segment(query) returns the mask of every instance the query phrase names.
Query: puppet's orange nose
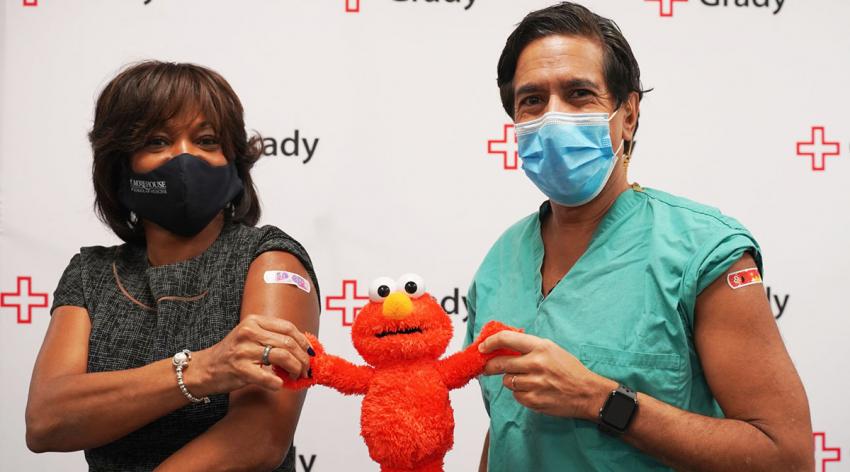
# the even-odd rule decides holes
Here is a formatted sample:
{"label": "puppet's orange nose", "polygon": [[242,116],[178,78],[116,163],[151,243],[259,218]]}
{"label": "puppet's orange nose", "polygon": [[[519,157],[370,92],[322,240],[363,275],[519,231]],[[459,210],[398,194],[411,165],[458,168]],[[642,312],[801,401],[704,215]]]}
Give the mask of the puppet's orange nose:
{"label": "puppet's orange nose", "polygon": [[387,297],[384,301],[382,310],[383,316],[390,319],[399,320],[407,317],[413,311],[413,305],[411,300],[405,293],[399,292],[394,292]]}

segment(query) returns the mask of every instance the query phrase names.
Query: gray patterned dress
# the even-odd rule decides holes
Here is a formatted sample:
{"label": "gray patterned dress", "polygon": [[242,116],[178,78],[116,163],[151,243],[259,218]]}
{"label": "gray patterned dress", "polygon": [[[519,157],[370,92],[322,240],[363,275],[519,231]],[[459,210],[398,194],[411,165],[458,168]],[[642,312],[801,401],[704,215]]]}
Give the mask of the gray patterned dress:
{"label": "gray patterned dress", "polygon": [[[131,369],[169,358],[182,349],[198,351],[217,343],[238,324],[245,281],[250,263],[265,251],[285,251],[297,257],[309,273],[318,297],[318,285],[309,256],[300,244],[278,228],[271,226],[256,228],[228,222],[216,241],[201,255],[178,263],[153,267],[149,265],[144,247],[128,244],[110,247],[85,247],[71,259],[55,292],[52,310],[59,306],[68,305],[87,308],[91,321],[88,373]],[[228,410],[228,395],[215,395],[209,404],[192,404],[175,411],[110,444],[84,452],[91,471],[149,471],[222,418]],[[276,471],[295,471],[293,447],[282,465]]]}

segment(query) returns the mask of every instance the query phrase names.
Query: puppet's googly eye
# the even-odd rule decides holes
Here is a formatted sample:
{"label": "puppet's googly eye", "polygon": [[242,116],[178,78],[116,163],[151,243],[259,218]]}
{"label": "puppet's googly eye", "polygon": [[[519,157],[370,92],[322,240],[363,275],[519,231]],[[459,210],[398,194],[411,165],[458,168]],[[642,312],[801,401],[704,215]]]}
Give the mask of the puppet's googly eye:
{"label": "puppet's googly eye", "polygon": [[423,295],[426,291],[424,280],[422,277],[416,274],[410,273],[411,274],[406,274],[399,279],[398,286],[402,289],[412,298],[417,298]]}
{"label": "puppet's googly eye", "polygon": [[395,281],[387,277],[381,277],[376,279],[370,284],[369,293],[370,300],[374,302],[381,302],[387,298],[390,294],[396,290],[396,285]]}

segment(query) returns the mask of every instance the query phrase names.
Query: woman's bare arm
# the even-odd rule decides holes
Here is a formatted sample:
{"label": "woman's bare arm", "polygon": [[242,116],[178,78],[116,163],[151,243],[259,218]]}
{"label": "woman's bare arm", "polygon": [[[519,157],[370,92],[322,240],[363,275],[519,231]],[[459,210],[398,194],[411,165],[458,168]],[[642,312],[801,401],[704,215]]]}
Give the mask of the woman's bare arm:
{"label": "woman's bare arm", "polygon": [[[91,325],[86,308],[63,305],[55,310],[34,368],[26,411],[26,439],[29,448],[35,452],[56,451],[70,451],[93,448],[112,442],[189,403],[178,388],[171,359],[164,359],[142,367],[112,372],[86,373]],[[297,345],[275,350],[270,360],[289,371],[306,375],[309,359],[306,353],[307,341],[292,325],[281,320],[244,316],[242,321],[224,340],[208,349],[194,353],[192,362],[183,373],[187,387],[196,397],[236,390],[250,384],[261,390],[279,390],[283,382],[268,369],[257,368],[263,349],[261,341],[286,337],[296,340]]]}
{"label": "woman's bare arm", "polygon": [[[189,443],[162,464],[158,470],[178,470],[182,472],[197,470],[269,470],[278,466],[285,457],[292,443],[305,394],[286,390],[272,391],[254,386],[248,386],[231,393],[229,410],[226,416],[203,434]],[[266,270],[284,270],[296,273],[310,280],[302,264],[291,254],[276,251],[262,254],[252,264],[246,281],[241,312],[243,318],[252,314],[290,321],[301,331],[317,333],[319,325],[319,305],[315,292],[307,293],[291,285],[279,284],[266,284],[262,279]],[[267,366],[263,370],[272,371]],[[275,345],[270,339],[269,344]]]}
{"label": "woman's bare arm", "polygon": [[111,372],[86,374],[91,325],[87,310],[81,307],[63,306],[55,309],[34,368],[26,411],[26,439],[28,447],[34,452],[55,451],[70,451],[96,447],[113,441],[185,405],[188,401],[176,387],[175,374],[169,358],[140,368]]}

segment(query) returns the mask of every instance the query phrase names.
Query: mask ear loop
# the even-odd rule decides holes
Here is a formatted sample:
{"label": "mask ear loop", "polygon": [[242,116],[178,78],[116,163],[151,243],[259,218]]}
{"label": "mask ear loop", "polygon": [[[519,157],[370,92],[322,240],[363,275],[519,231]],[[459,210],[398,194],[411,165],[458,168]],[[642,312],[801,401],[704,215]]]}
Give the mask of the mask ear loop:
{"label": "mask ear loop", "polygon": [[[619,107],[614,111],[613,115],[612,113],[607,120],[607,122],[611,123],[610,122],[617,114],[620,111],[621,107]],[[617,158],[617,153],[623,148],[625,141],[626,140],[623,140],[614,153],[615,158]],[[624,152],[623,156],[624,160],[629,158],[629,154]],[[627,160],[625,164],[627,165]]]}
{"label": "mask ear loop", "polygon": [[[611,114],[607,120],[609,122],[618,114],[621,109],[621,105],[613,112],[615,113]],[[627,166],[628,164],[628,159],[630,159],[630,153],[624,151],[623,157],[624,161],[624,165]],[[616,159],[618,153],[624,146],[625,140],[623,140],[620,145],[614,153]]]}
{"label": "mask ear loop", "polygon": [[[631,158],[631,152],[634,146],[634,141],[631,141],[628,149],[624,151],[623,158],[623,164],[626,169]],[[622,105],[619,105],[617,109],[609,117],[607,121],[610,122],[617,114],[622,109]],[[615,157],[618,151],[624,147],[625,140],[623,140],[615,153]]]}

